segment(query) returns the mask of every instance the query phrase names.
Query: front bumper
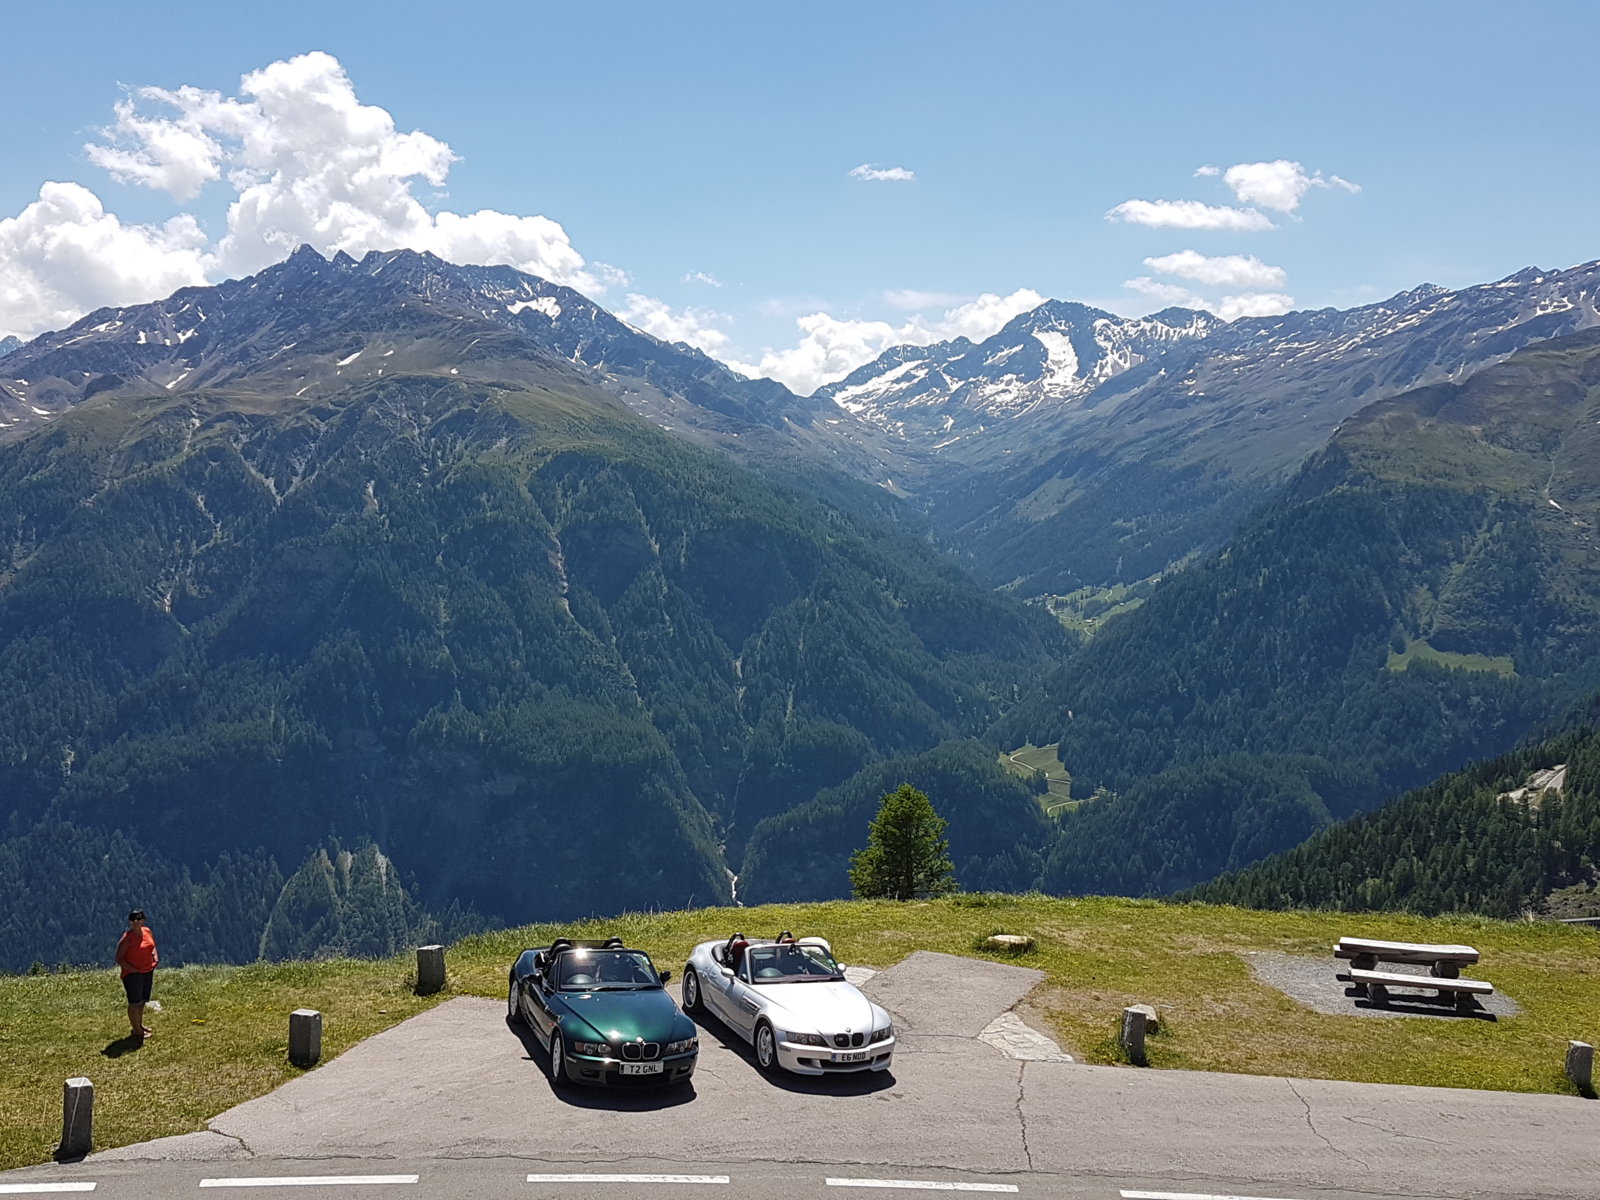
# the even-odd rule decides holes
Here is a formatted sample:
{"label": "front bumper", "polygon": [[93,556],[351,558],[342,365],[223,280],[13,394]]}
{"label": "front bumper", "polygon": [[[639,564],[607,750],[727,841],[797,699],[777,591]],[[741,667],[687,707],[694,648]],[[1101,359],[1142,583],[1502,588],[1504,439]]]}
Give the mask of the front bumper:
{"label": "front bumper", "polygon": [[[698,1050],[656,1060],[652,1063],[638,1064],[607,1057],[600,1057],[576,1054],[569,1049],[565,1057],[565,1074],[573,1082],[598,1086],[619,1087],[647,1087],[686,1082],[692,1077],[697,1062]],[[661,1069],[657,1072],[645,1073],[624,1072],[624,1067],[632,1067],[659,1065]]]}
{"label": "front bumper", "polygon": [[889,1068],[896,1039],[892,1036],[887,1040],[856,1048],[819,1047],[780,1040],[777,1047],[779,1065],[786,1070],[800,1074],[819,1075],[865,1071],[882,1071]]}

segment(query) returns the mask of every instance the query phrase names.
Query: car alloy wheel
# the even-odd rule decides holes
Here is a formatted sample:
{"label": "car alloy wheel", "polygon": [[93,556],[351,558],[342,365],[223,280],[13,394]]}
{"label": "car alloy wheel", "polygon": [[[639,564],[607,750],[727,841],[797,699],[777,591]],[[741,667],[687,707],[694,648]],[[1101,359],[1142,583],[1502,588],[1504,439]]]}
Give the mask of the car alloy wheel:
{"label": "car alloy wheel", "polygon": [[701,1007],[701,1001],[700,988],[697,973],[693,968],[686,967],[682,983],[683,1008],[687,1012],[697,1012]]}
{"label": "car alloy wheel", "polygon": [[518,1002],[518,989],[514,981],[509,985],[508,998],[508,1021],[513,1024],[521,1024],[522,1020]]}
{"label": "car alloy wheel", "polygon": [[550,1074],[552,1082],[557,1087],[565,1086],[568,1081],[565,1068],[564,1057],[564,1046],[560,1030],[556,1029],[552,1033],[548,1048],[548,1055]]}
{"label": "car alloy wheel", "polygon": [[756,1028],[755,1048],[758,1065],[765,1071],[774,1071],[778,1065],[775,1034],[771,1026],[764,1022]]}

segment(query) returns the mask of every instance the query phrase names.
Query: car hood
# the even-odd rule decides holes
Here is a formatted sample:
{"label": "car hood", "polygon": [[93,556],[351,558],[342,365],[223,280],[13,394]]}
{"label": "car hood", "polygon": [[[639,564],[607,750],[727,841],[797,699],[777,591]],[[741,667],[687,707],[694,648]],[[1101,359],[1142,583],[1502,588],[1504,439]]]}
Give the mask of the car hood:
{"label": "car hood", "polygon": [[878,1024],[887,1023],[887,1016],[874,1006],[851,984],[845,981],[812,982],[757,985],[752,990],[761,998],[774,1021],[808,1032],[829,1033],[850,1031],[870,1031]]}
{"label": "car hood", "polygon": [[569,1032],[581,1037],[592,1036],[599,1040],[613,1041],[620,1040],[670,1041],[693,1036],[694,1026],[680,1011],[670,995],[663,988],[633,991],[560,993],[555,997],[566,1010],[593,1034],[581,1027],[569,1028]]}

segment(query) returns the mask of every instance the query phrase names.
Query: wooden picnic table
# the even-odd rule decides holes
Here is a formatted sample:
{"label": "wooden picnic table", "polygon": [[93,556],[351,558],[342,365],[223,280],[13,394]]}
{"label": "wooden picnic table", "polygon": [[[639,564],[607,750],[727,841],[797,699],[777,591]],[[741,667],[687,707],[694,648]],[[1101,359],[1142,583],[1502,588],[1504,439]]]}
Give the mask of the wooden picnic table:
{"label": "wooden picnic table", "polygon": [[1350,960],[1353,970],[1372,972],[1379,962],[1422,964],[1428,965],[1432,976],[1444,979],[1459,978],[1460,966],[1478,963],[1480,956],[1477,949],[1466,945],[1413,943],[1361,938],[1342,937],[1333,950],[1335,958]]}

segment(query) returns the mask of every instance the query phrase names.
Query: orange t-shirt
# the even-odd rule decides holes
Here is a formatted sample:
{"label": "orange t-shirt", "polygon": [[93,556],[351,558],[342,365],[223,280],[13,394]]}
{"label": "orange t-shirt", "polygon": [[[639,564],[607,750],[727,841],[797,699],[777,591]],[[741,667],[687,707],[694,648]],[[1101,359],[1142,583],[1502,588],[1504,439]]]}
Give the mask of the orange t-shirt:
{"label": "orange t-shirt", "polygon": [[119,945],[118,957],[123,960],[122,975],[153,971],[159,962],[154,935],[148,927],[141,927],[135,936],[133,929],[125,932]]}

